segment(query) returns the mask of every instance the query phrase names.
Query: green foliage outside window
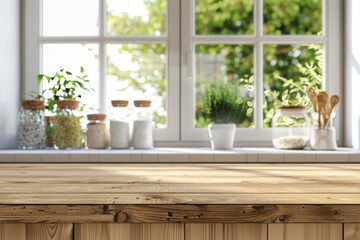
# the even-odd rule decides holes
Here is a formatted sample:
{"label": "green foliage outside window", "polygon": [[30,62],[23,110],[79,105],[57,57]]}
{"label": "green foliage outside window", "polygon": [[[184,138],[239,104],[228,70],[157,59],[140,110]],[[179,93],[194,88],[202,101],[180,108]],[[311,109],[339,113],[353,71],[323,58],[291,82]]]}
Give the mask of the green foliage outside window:
{"label": "green foliage outside window", "polygon": [[[310,106],[305,90],[309,85],[317,89],[321,88],[322,73],[322,45],[279,45],[264,45],[264,100],[263,104],[264,114],[264,127],[271,127],[271,120],[274,114],[274,108],[281,104]],[[253,119],[254,73],[253,55],[254,47],[250,44],[229,45],[219,44],[198,44],[195,49],[196,55],[196,61],[209,58],[221,60],[223,64],[217,69],[211,69],[212,74],[208,76],[196,70],[195,82],[196,86],[196,116],[195,123],[196,127],[206,127],[210,120],[207,116],[202,102],[205,86],[209,84],[215,87],[223,81],[241,88],[239,101],[244,105],[238,127],[254,127]],[[254,0],[195,0],[195,32],[199,35],[235,35],[240,34],[249,35],[254,34]],[[264,34],[275,35],[287,34],[296,35],[315,35],[321,32],[322,26],[322,0],[264,0],[263,10],[264,14]],[[155,121],[158,126],[166,125],[166,71],[155,74],[156,69],[149,67],[149,58],[143,56],[149,55],[149,51],[156,56],[162,56],[166,53],[162,44],[122,44],[118,50],[119,54],[126,52],[137,53],[132,55],[132,61],[136,62],[139,70],[122,70],[108,58],[108,75],[114,76],[120,81],[127,81],[127,86],[146,93],[144,79],[150,83],[154,92],[153,95],[162,99],[161,110],[155,110]],[[108,34],[113,35],[167,35],[165,16],[159,12],[165,12],[166,6],[166,0],[144,0],[149,17],[146,23],[141,17],[134,18],[125,14],[120,16],[110,12],[108,14]],[[131,29],[126,27],[131,25]]]}

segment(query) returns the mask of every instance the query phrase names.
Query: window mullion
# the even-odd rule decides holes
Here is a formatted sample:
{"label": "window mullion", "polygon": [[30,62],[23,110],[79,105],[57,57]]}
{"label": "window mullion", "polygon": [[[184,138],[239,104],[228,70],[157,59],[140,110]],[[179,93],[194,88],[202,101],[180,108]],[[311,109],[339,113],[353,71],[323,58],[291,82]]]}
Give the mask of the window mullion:
{"label": "window mullion", "polygon": [[[325,11],[323,20],[325,25],[325,36],[330,40],[325,44],[324,65],[324,71],[325,71],[323,79],[325,79],[325,88],[331,95],[335,94],[339,95],[341,99],[344,99],[342,79],[343,77],[342,70],[343,72],[343,50],[341,46],[343,46],[344,41],[342,38],[342,27],[340,19],[341,19],[343,10],[342,8],[343,6],[342,1],[324,1],[323,11]],[[344,112],[343,105],[339,104],[340,105],[336,107],[335,112],[340,113],[335,121],[335,127],[337,131],[337,139],[341,144],[343,141],[343,133],[344,127],[342,115],[340,114]]]}
{"label": "window mullion", "polygon": [[260,41],[267,44],[296,44],[317,43],[322,44],[326,42],[328,38],[321,36],[293,36],[289,35],[281,36],[255,36],[257,37],[251,36],[241,36],[232,35],[228,36],[196,36],[192,38],[193,43],[216,44],[255,44],[256,41]]}
{"label": "window mullion", "polygon": [[254,0],[254,26],[255,36],[258,38],[263,36],[263,0]]}
{"label": "window mullion", "polygon": [[107,112],[106,105],[107,105],[106,100],[107,91],[106,80],[107,71],[106,62],[106,44],[104,40],[104,39],[106,32],[106,0],[100,0],[99,3],[100,4],[99,9],[99,38],[100,40],[98,41],[99,47],[99,94],[98,92],[99,98],[99,102],[100,112],[104,112],[105,113]]}
{"label": "window mullion", "polygon": [[[195,33],[194,8],[194,1],[190,0],[182,0],[181,3],[181,48],[181,141],[195,140],[203,140],[201,139],[195,139],[201,134],[196,134],[196,130],[200,130],[194,128],[195,110],[195,103],[194,105],[195,97],[195,81],[194,77],[195,73],[194,64],[195,55],[194,48],[194,41],[193,41]],[[191,76],[189,75],[191,72]]]}
{"label": "window mullion", "polygon": [[167,3],[167,36],[162,38],[166,41],[167,57],[167,72],[166,76],[167,80],[167,106],[166,106],[168,114],[167,115],[167,130],[165,131],[156,133],[159,140],[175,140],[180,141],[180,72],[180,50],[180,1],[168,0]]}
{"label": "window mullion", "polygon": [[254,96],[254,124],[256,129],[258,129],[262,128],[263,124],[263,107],[262,109],[263,101],[263,44],[259,41],[257,41],[255,45],[254,64],[254,73],[255,75],[254,80],[255,78],[254,87],[255,91]]}
{"label": "window mullion", "polygon": [[262,109],[263,101],[263,42],[260,40],[263,35],[263,0],[255,0],[254,22],[255,24],[255,34],[256,38],[254,60],[254,80],[255,78],[254,87],[255,91],[254,96],[254,124],[255,129],[260,129],[263,125],[263,107]]}

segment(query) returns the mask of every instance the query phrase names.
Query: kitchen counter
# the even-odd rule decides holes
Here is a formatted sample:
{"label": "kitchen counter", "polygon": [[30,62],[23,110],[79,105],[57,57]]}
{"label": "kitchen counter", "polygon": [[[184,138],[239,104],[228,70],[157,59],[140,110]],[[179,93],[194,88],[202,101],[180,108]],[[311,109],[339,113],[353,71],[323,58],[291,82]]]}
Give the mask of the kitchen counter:
{"label": "kitchen counter", "polygon": [[7,164],[0,164],[0,222],[65,222],[69,223],[94,222],[158,222],[162,223],[197,222],[351,222],[360,222],[360,164],[314,164],[258,164],[107,164],[29,164],[19,163]]}

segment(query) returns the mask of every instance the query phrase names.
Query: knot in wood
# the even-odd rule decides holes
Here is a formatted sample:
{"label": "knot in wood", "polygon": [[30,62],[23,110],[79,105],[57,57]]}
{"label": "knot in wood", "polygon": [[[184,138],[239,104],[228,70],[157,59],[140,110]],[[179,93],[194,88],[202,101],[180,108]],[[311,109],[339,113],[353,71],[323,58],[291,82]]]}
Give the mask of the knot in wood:
{"label": "knot in wood", "polygon": [[109,211],[109,206],[105,204],[106,205],[103,205],[102,209],[104,214],[111,214],[110,209]]}
{"label": "knot in wood", "polygon": [[288,220],[288,216],[286,215],[280,215],[279,217],[279,221],[282,222],[287,222]]}
{"label": "knot in wood", "polygon": [[127,222],[128,218],[128,217],[127,213],[122,211],[123,212],[116,213],[115,217],[114,221],[115,219],[115,222],[123,223]]}
{"label": "knot in wood", "polygon": [[341,212],[338,210],[334,210],[333,214],[336,215],[341,215]]}

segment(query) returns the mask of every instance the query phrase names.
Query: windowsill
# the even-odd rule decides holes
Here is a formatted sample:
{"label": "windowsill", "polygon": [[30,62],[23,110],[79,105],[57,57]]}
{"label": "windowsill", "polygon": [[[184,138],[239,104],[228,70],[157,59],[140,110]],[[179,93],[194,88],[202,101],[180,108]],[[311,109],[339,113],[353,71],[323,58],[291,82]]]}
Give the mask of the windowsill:
{"label": "windowsill", "polygon": [[0,150],[0,163],[95,163],[273,163],[347,163],[353,163],[360,162],[360,150],[348,148],[340,148],[335,151],[294,150],[279,150],[272,148],[239,148],[229,151],[224,151],[212,150],[208,148],[156,148],[149,150],[134,150],[130,149],[124,150],[86,150],[88,149],[75,150]]}

